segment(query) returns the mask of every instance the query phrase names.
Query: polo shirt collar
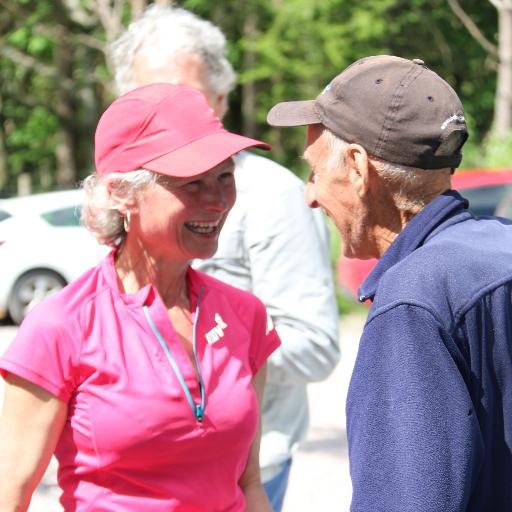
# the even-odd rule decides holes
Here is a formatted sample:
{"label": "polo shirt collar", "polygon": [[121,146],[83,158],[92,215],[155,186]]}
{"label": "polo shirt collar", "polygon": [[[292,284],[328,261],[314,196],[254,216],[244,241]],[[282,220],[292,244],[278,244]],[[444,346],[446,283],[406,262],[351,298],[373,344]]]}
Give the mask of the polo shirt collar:
{"label": "polo shirt collar", "polygon": [[459,193],[453,190],[448,190],[441,194],[423,208],[405,227],[398,235],[359,288],[358,293],[358,298],[360,302],[374,299],[380,280],[387,270],[406,257],[419,247],[443,224],[451,218],[467,209],[469,203]]}

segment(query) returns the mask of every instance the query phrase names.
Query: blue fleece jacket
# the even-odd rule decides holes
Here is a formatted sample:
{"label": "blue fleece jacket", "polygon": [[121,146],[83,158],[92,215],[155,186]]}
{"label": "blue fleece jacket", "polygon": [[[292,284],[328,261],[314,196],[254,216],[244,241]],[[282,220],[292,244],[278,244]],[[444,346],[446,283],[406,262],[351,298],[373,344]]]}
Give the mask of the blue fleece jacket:
{"label": "blue fleece jacket", "polygon": [[496,218],[475,218],[467,209],[467,203],[457,192],[448,191],[434,200],[412,219],[391,245],[360,289],[361,298],[372,298],[373,302],[362,336],[347,400],[347,423],[351,474],[353,485],[352,512],[453,512],[458,511],[512,512],[512,222]]}

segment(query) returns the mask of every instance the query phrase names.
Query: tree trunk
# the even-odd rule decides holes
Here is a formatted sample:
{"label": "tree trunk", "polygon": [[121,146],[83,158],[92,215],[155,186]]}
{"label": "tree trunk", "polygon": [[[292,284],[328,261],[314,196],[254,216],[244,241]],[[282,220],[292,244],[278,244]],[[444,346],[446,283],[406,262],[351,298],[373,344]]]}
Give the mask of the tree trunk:
{"label": "tree trunk", "polygon": [[[243,84],[241,89],[242,93],[242,99],[241,104],[243,133],[251,138],[256,136],[256,90],[254,80]],[[255,12],[248,12],[243,27],[243,36],[246,42],[246,46],[244,50],[243,59],[243,69],[247,70],[252,68],[255,62],[256,58],[254,51],[250,47],[250,43],[254,40],[257,29]]]}
{"label": "tree trunk", "polygon": [[498,137],[504,137],[512,128],[512,7],[505,1],[498,9],[499,47],[499,61],[498,78],[494,118],[494,126],[495,132]]}
{"label": "tree trunk", "polygon": [[131,7],[131,21],[133,21],[139,18],[146,7],[147,3],[146,0],[132,0]]}
{"label": "tree trunk", "polygon": [[[57,167],[56,180],[59,188],[69,188],[75,186],[78,179],[77,167],[75,157],[75,149],[73,129],[75,118],[73,92],[64,85],[60,87],[56,95],[56,110],[61,120],[60,129],[57,135],[57,144],[56,153]],[[59,77],[72,79],[72,69],[73,71],[71,41],[66,36],[64,29],[56,32],[57,38],[55,52],[55,64]]]}
{"label": "tree trunk", "polygon": [[69,129],[66,129],[65,124],[59,131],[57,135],[56,160],[57,160],[57,174],[56,179],[58,188],[64,189],[75,187],[77,180],[77,173],[74,159],[73,144],[73,140]]}
{"label": "tree trunk", "polygon": [[[0,127],[0,196],[2,195],[1,193],[6,189],[8,182],[7,152],[5,146],[5,135],[3,127],[3,123]],[[3,103],[1,95],[0,97],[0,119],[4,119],[2,114],[3,110]]]}

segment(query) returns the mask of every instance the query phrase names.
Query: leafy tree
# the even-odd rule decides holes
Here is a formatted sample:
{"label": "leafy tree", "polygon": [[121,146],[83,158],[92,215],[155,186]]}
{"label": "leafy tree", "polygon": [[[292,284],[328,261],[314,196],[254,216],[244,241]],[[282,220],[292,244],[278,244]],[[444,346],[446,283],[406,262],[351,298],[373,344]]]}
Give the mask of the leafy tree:
{"label": "leafy tree", "polygon": [[501,167],[508,166],[512,160],[512,23],[512,0],[490,0],[488,5],[492,4],[496,8],[498,21],[498,35],[492,41],[481,29],[482,20],[475,17],[475,13],[470,13],[456,0],[447,0],[449,6],[477,43],[484,49],[493,68],[496,72],[496,91],[493,96],[494,104],[494,113],[491,128],[487,133],[479,150],[476,150],[474,143],[466,152],[465,161],[469,166],[480,166]]}
{"label": "leafy tree", "polygon": [[[332,78],[353,61],[366,55],[387,53],[425,60],[426,64],[446,78],[460,94],[465,105],[472,133],[468,153],[476,163],[483,153],[481,146],[492,124],[496,86],[496,58],[479,44],[445,0],[252,0],[240,1],[182,0],[175,3],[211,20],[223,29],[229,42],[230,58],[239,74],[239,84],[230,99],[230,112],[226,122],[231,129],[262,138],[273,144],[273,157],[302,175],[307,171],[300,158],[305,136],[304,129],[274,130],[265,123],[267,109],[280,100],[314,98]],[[19,174],[30,173],[35,190],[72,186],[91,169],[93,131],[100,113],[114,96],[106,49],[109,42],[150,2],[145,0],[0,0],[1,15],[0,20],[0,194],[13,193]],[[493,3],[506,0],[464,0],[464,10],[490,44],[497,45],[498,15]]]}
{"label": "leafy tree", "polygon": [[35,188],[44,189],[73,186],[79,177],[79,170],[89,168],[90,162],[92,129],[104,102],[98,99],[102,82],[101,69],[104,65],[104,58],[98,50],[83,42],[94,38],[97,28],[94,24],[78,25],[60,1],[44,0],[20,0],[13,2],[2,0],[0,4],[6,14],[0,46],[2,82],[1,92],[3,124],[7,157],[6,163],[9,173],[6,188],[13,188],[16,175],[29,172],[32,176]]}

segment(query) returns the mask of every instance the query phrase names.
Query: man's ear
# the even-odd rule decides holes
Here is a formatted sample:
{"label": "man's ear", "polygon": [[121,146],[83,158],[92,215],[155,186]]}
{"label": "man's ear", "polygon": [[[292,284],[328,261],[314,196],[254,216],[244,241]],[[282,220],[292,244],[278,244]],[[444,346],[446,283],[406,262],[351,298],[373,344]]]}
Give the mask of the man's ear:
{"label": "man's ear", "polygon": [[354,190],[360,198],[367,194],[370,184],[370,180],[369,159],[366,151],[360,144],[349,144],[345,151],[345,161],[349,179],[353,186]]}
{"label": "man's ear", "polygon": [[133,197],[128,198],[123,195],[119,193],[119,190],[115,181],[107,178],[106,183],[106,190],[109,200],[112,209],[118,210],[121,215],[125,216],[127,211],[134,212],[137,208],[137,203]]}

